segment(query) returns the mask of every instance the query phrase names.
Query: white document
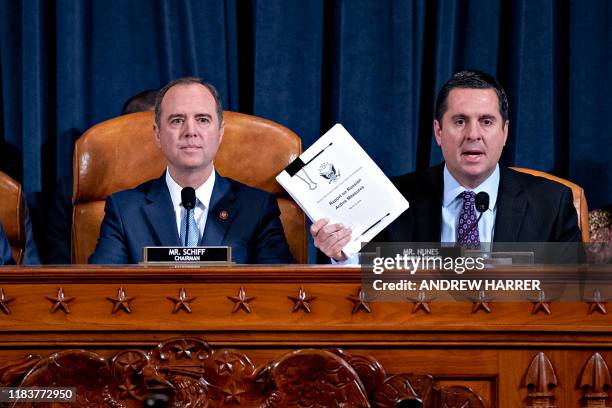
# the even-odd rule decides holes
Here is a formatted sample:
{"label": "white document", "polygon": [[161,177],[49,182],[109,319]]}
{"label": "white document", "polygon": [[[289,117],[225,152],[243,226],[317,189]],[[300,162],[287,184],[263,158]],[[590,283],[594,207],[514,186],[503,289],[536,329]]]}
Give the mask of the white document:
{"label": "white document", "polygon": [[344,253],[350,257],[359,251],[364,243],[371,241],[374,237],[409,207],[409,203],[341,124],[336,124],[299,157],[277,176],[276,180],[280,183],[313,222],[326,217],[332,223],[339,223],[352,228],[351,240],[344,249]]}

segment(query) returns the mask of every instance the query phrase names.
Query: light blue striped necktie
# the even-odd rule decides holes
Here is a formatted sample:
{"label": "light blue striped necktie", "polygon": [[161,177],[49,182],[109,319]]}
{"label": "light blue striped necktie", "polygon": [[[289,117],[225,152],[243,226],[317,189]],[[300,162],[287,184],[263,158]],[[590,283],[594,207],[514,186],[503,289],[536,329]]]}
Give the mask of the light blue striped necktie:
{"label": "light blue striped necktie", "polygon": [[197,224],[195,220],[195,208],[197,208],[200,202],[196,199],[195,207],[189,211],[189,215],[187,218],[187,211],[184,207],[182,210],[181,233],[181,244],[184,246],[185,242],[186,228],[188,222],[189,224],[189,228],[187,240],[187,247],[194,247],[198,245],[200,237],[200,232]]}

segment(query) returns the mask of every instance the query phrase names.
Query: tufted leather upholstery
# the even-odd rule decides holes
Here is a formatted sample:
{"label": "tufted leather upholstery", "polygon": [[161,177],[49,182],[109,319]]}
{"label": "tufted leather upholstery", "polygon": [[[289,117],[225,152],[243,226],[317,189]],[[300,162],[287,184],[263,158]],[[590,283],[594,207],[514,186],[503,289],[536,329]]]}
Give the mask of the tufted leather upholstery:
{"label": "tufted leather upholstery", "polygon": [[0,221],[11,245],[13,258],[19,265],[23,260],[26,239],[25,228],[25,202],[23,198],[22,189],[20,184],[4,173],[0,172],[0,197],[2,197],[2,204],[0,207]]}
{"label": "tufted leather upholstery", "polygon": [[590,242],[589,231],[589,225],[588,208],[585,194],[583,188],[567,180],[542,171],[523,168],[512,167],[514,170],[549,179],[560,183],[568,187],[572,190],[573,199],[573,203],[576,209],[578,218],[578,224],[581,231],[583,242]]}
{"label": "tufted leather upholstery", "polygon": [[[141,183],[160,176],[166,166],[166,160],[155,142],[153,128],[154,116],[153,112],[141,112],[114,118],[96,125],[89,129],[76,143],[73,164],[74,180],[72,246],[72,263],[85,263],[95,247],[104,211],[104,201],[111,193],[136,186]],[[306,224],[304,214],[275,180],[275,176],[288,164],[301,153],[301,140],[294,132],[272,121],[236,112],[224,112],[225,128],[224,138],[215,160],[215,167],[219,173],[251,186],[276,194],[281,211],[281,218],[292,253],[298,262],[307,263]]]}

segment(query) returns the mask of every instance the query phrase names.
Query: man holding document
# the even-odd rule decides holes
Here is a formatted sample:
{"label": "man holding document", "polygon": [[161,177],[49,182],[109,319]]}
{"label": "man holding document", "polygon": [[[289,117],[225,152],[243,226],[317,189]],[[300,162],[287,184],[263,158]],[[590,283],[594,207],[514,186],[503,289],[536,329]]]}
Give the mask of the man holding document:
{"label": "man holding document", "polygon": [[160,178],[146,182],[135,188],[113,194],[107,199],[104,216],[96,249],[88,262],[100,264],[121,264],[136,263],[143,260],[143,247],[166,246],[229,246],[232,250],[232,260],[237,263],[289,263],[293,262],[279,217],[280,213],[276,199],[273,195],[247,186],[216,173],[213,162],[224,135],[223,109],[215,87],[196,78],[182,78],[171,82],[159,91],[156,102],[154,127],[156,141],[168,161],[168,168]]}
{"label": "man holding document", "polygon": [[[508,133],[508,101],[504,90],[495,78],[481,71],[462,71],[453,75],[442,87],[436,98],[435,118],[433,124],[436,142],[441,147],[445,163],[422,171],[393,178],[393,183],[409,202],[411,206],[373,240],[380,242],[455,242],[469,244],[484,242],[580,242],[581,238],[571,192],[567,187],[549,180],[514,171],[498,164]],[[314,244],[327,256],[337,261],[347,260],[343,247],[351,240],[353,231],[340,223],[331,223],[326,219],[318,219],[311,228]]]}
{"label": "man holding document", "polygon": [[356,254],[362,249],[362,243],[370,241],[410,206],[404,197],[341,124],[336,124],[280,173],[276,179],[308,215],[312,221],[327,217],[352,228],[353,233],[341,242],[343,251],[348,254]]}

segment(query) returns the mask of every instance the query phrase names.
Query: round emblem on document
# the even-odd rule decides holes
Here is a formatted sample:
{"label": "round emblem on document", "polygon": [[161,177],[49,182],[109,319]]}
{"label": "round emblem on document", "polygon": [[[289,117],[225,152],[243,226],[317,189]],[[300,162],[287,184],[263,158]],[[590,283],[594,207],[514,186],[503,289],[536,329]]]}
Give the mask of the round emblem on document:
{"label": "round emblem on document", "polygon": [[225,210],[221,210],[218,215],[221,220],[226,221],[229,217],[229,213]]}

